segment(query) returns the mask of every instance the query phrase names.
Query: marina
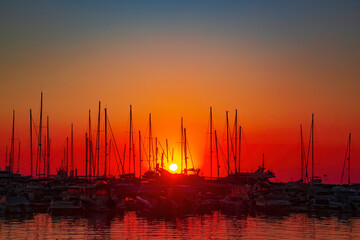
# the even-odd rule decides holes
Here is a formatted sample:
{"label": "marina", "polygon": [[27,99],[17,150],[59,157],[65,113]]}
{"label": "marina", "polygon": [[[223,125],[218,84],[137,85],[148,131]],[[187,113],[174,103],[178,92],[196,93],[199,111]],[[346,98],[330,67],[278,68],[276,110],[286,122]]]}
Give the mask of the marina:
{"label": "marina", "polygon": [[[349,136],[343,168],[341,182],[347,177],[347,184],[325,184],[320,177],[315,176],[314,163],[314,114],[312,114],[310,137],[307,154],[303,138],[302,125],[300,125],[301,148],[300,177],[299,181],[274,182],[275,173],[265,168],[265,158],[263,153],[261,166],[254,172],[241,172],[241,126],[238,127],[237,110],[235,112],[234,128],[230,128],[228,113],[226,111],[226,149],[222,159],[227,170],[227,176],[219,177],[219,146],[216,132],[213,128],[212,107],[210,107],[210,142],[209,153],[210,177],[200,175],[200,169],[196,169],[193,160],[189,155],[189,146],[186,129],[181,118],[180,173],[175,172],[178,167],[174,162],[174,148],[170,157],[167,139],[165,149],[157,137],[152,136],[151,113],[149,117],[148,143],[146,149],[139,130],[138,145],[135,144],[133,126],[133,110],[130,104],[130,116],[128,149],[125,142],[123,157],[120,155],[105,107],[104,117],[100,118],[102,110],[100,101],[98,107],[97,129],[93,137],[90,109],[89,114],[88,131],[85,135],[85,176],[79,176],[75,164],[73,144],[73,125],[71,125],[71,137],[66,139],[66,148],[56,175],[50,174],[55,163],[50,156],[51,149],[49,133],[49,117],[47,117],[46,134],[42,140],[43,94],[41,92],[40,117],[36,142],[38,142],[36,158],[33,158],[33,146],[30,147],[30,176],[23,176],[15,171],[15,110],[13,114],[11,148],[5,160],[5,171],[0,171],[0,208],[2,214],[35,213],[41,212],[53,215],[67,215],[102,212],[121,213],[125,211],[134,211],[145,216],[171,217],[189,214],[211,213],[217,211],[244,214],[264,213],[277,215],[300,212],[311,213],[325,212],[329,211],[356,215],[360,214],[360,184],[351,184],[350,165],[351,133]],[[109,149],[112,145],[116,157],[117,175],[111,174],[110,167]],[[33,117],[30,109],[30,138],[33,143]],[[104,121],[104,129],[100,130],[100,119]],[[100,149],[100,139],[104,140],[104,147]],[[217,170],[217,176],[212,176],[214,166]],[[145,162],[149,169],[141,170]],[[137,159],[134,149],[139,149]],[[16,163],[20,165],[20,153]],[[139,176],[135,175],[138,167]],[[309,171],[311,162],[311,178]],[[113,145],[108,144],[112,141]]]}
{"label": "marina", "polygon": [[360,143],[360,4],[359,0],[293,1],[198,0],[166,1],[162,0],[50,1],[38,0],[18,1],[0,0],[0,239],[277,239],[360,239]]}

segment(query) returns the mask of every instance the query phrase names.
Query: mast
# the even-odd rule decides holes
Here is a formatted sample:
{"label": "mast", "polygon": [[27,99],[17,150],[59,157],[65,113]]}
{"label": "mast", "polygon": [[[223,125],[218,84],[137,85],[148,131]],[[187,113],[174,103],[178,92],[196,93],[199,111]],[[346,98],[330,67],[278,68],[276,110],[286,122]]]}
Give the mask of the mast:
{"label": "mast", "polygon": [[215,137],[215,141],[216,151],[217,165],[217,175],[219,179],[219,171],[220,167],[219,164],[218,149],[218,143],[216,130],[214,131]]}
{"label": "mast", "polygon": [[210,177],[212,180],[212,156],[213,152],[212,147],[212,107],[210,107]]}
{"label": "mast", "polygon": [[32,178],[33,174],[32,174],[33,172],[33,148],[32,143],[33,145],[32,136],[32,112],[30,108],[30,172],[31,170],[30,175]]}
{"label": "mast", "polygon": [[345,157],[343,167],[341,179],[341,184],[343,181],[343,179],[345,170],[346,162],[348,162],[348,184],[350,184],[350,152],[351,138],[351,134],[350,132],[349,137],[347,145]]}
{"label": "mast", "polygon": [[237,162],[236,158],[237,152],[237,108],[235,111],[235,128],[234,126],[235,134],[235,148],[234,146],[235,150],[234,157],[235,173],[237,173]]}
{"label": "mast", "polygon": [[99,177],[99,164],[100,160],[99,156],[100,150],[100,117],[101,107],[101,103],[99,100],[98,120],[97,131],[97,137],[96,141],[97,145],[97,153],[96,157],[97,155],[96,166],[96,176]]}
{"label": "mast", "polygon": [[68,172],[69,166],[68,168],[69,164],[69,151],[68,147],[69,143],[68,145],[69,140],[68,142],[68,136],[66,139],[66,169],[67,175],[69,175]]}
{"label": "mast", "polygon": [[14,154],[15,154],[14,152],[15,148],[14,143],[15,145],[14,141],[15,141],[14,137],[15,121],[15,110],[13,110],[13,115],[12,130],[11,145],[10,152],[10,156],[9,161],[10,171],[14,172],[13,166],[14,164]]}
{"label": "mast", "polygon": [[152,142],[152,136],[151,121],[151,112],[149,115],[149,171],[151,171],[151,158]]}
{"label": "mast", "polygon": [[[132,139],[132,107],[130,104],[130,122],[129,137],[129,175],[131,171],[131,158],[132,144],[133,146]],[[135,173],[135,168],[134,171]]]}
{"label": "mast", "polygon": [[264,161],[264,154],[263,152],[262,159],[262,166],[263,172],[265,168]]}
{"label": "mast", "polygon": [[227,171],[229,176],[230,172],[230,161],[229,146],[229,126],[228,115],[228,111],[226,111],[226,126],[227,142],[227,160],[228,169]]}
{"label": "mast", "polygon": [[141,180],[141,161],[142,163],[141,156],[141,133],[139,130],[139,177]]}
{"label": "mast", "polygon": [[93,157],[92,139],[91,122],[91,111],[89,108],[89,130],[88,143],[89,147],[88,145],[89,154],[88,152],[89,162],[89,176],[92,177],[90,176],[94,175],[93,170],[93,160],[92,155]]}
{"label": "mast", "polygon": [[107,174],[107,154],[108,156],[107,151],[107,108],[105,108],[104,110],[105,118],[104,116],[105,120],[105,154],[104,169],[104,175],[106,178]]}
{"label": "mast", "polygon": [[185,170],[184,170],[187,176],[187,168],[188,170],[187,165],[187,143],[186,132],[186,128],[184,128],[184,146],[185,162]]}
{"label": "mast", "polygon": [[47,116],[47,145],[46,143],[47,147],[47,157],[46,155],[47,159],[47,176],[49,179],[50,175],[50,144],[49,129],[49,116]]}
{"label": "mast", "polygon": [[181,175],[183,172],[183,149],[184,151],[183,144],[183,136],[184,132],[183,123],[183,117],[181,117]]}
{"label": "mast", "polygon": [[350,153],[351,147],[350,149],[351,143],[351,132],[349,135],[349,141],[348,146],[349,144],[348,153],[348,184],[350,184]]}
{"label": "mast", "polygon": [[238,149],[239,147],[238,152],[238,171],[240,174],[240,165],[241,149],[241,134],[242,128],[243,127],[239,126],[239,140]]}
{"label": "mast", "polygon": [[74,158],[73,143],[73,122],[71,125],[71,171],[74,171],[75,170],[74,165]]}
{"label": "mast", "polygon": [[314,180],[314,114],[312,114],[312,122],[311,127],[312,135],[311,133],[312,149],[312,180]]}
{"label": "mast", "polygon": [[85,135],[85,141],[86,139],[85,143],[86,141],[85,148],[86,148],[85,151],[85,179],[88,179],[88,157],[89,149],[88,151],[89,147],[89,140],[86,132]]}
{"label": "mast", "polygon": [[301,181],[304,182],[303,175],[304,177],[304,161],[303,146],[303,135],[302,130],[302,126],[300,123],[300,129],[301,145]]}
{"label": "mast", "polygon": [[40,177],[40,169],[41,161],[42,149],[41,143],[42,145],[42,118],[43,102],[43,94],[41,91],[41,98],[40,115],[40,122],[39,131],[38,148],[38,157],[37,161],[38,169],[38,177]]}

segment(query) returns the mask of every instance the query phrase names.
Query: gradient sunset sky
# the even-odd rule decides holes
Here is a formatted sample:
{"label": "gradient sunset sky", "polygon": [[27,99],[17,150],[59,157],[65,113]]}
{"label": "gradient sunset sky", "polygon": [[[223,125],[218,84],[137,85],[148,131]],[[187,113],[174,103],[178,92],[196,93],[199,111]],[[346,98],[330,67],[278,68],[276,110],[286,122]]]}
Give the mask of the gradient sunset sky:
{"label": "gradient sunset sky", "polygon": [[[262,154],[265,153],[265,166],[275,172],[279,181],[298,180],[300,173],[300,134],[299,125],[303,123],[305,143],[307,147],[310,132],[311,114],[315,113],[315,173],[320,176],[326,174],[330,182],[339,183],[347,144],[348,134],[352,132],[352,180],[360,183],[360,1],[93,1],[6,1],[0,0],[0,168],[4,169],[6,146],[10,147],[12,110],[16,111],[15,144],[21,141],[20,173],[29,173],[29,108],[32,110],[37,125],[39,121],[40,93],[44,92],[44,116],[50,117],[53,174],[61,161],[66,137],[70,135],[70,124],[75,124],[75,161],[78,168],[83,169],[85,154],[85,134],[88,125],[88,110],[92,110],[93,128],[95,130],[98,101],[108,109],[109,118],[121,152],[128,138],[129,104],[133,106],[136,143],[139,129],[147,142],[148,114],[152,113],[153,133],[164,146],[166,138],[175,152],[175,160],[179,165],[180,120],[183,116],[188,136],[192,158],[196,167],[200,167],[202,175],[209,176],[209,107],[213,106],[214,124],[224,153],[226,148],[225,113],[229,111],[230,123],[233,127],[235,109],[238,109],[238,119],[243,128],[243,140],[241,162],[242,171],[254,170],[261,164]],[[222,159],[221,175],[227,175]]]}

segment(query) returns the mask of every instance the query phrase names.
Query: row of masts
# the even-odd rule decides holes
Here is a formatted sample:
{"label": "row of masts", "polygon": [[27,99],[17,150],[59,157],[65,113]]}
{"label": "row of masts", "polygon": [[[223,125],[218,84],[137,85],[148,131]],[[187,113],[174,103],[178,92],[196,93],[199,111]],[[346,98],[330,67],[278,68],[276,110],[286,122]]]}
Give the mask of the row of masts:
{"label": "row of masts", "polygon": [[[121,156],[114,137],[108,116],[107,109],[104,107],[104,172],[102,176],[100,173],[100,142],[101,104],[99,101],[95,147],[93,146],[91,119],[91,113],[89,109],[89,128],[87,133],[85,133],[85,176],[88,177],[110,176],[110,157],[111,147],[113,147],[117,168],[119,174],[126,174],[125,167],[126,143],[124,147],[123,157]],[[46,129],[46,135],[44,143],[42,138],[43,120],[43,93],[41,93],[40,116],[38,129],[37,133],[31,110],[30,108],[30,175],[33,176],[34,163],[33,162],[33,129],[37,136],[38,142],[35,166],[35,177],[50,177],[50,147],[51,145],[49,123],[49,116],[47,116]],[[241,139],[242,127],[238,125],[237,110],[235,110],[235,116],[233,132],[234,139],[231,135],[231,130],[229,126],[229,117],[228,110],[226,114],[226,157],[227,175],[240,173],[241,153]],[[314,148],[314,113],[312,117],[310,132],[310,136],[307,154],[305,153],[305,149],[302,126],[300,123],[301,149],[301,181],[305,182],[309,182],[315,179]],[[155,136],[155,148],[152,133],[151,112],[149,115],[149,137],[147,158],[148,164],[148,170],[152,171],[159,167],[159,145],[162,150],[160,164],[161,168],[164,168],[164,156],[167,160],[167,164],[169,164],[169,152],[168,141],[166,138],[166,151]],[[217,177],[220,178],[219,146],[217,132],[213,126],[213,116],[212,107],[210,107],[210,178],[213,178],[213,141],[215,141],[216,161]],[[136,162],[132,110],[132,107],[130,104],[130,114],[128,156],[128,169],[127,173],[135,176]],[[69,137],[66,138],[66,148],[64,148],[64,156],[61,162],[61,171],[70,172],[75,170],[74,160],[73,135],[73,124],[71,124],[70,153],[70,165],[69,162]],[[187,174],[189,169],[188,166],[188,146],[186,134],[186,128],[184,128],[183,118],[181,118],[181,166],[180,170],[181,174]],[[8,152],[6,147],[6,164],[14,173],[15,143],[15,110],[13,110],[13,116],[11,142],[9,160],[7,160]],[[343,181],[346,163],[348,166],[348,183],[350,183],[350,153],[351,133],[349,137],[341,179]],[[140,131],[138,132],[139,156],[139,176],[141,176],[142,156],[142,150],[146,153]],[[309,177],[308,168],[311,152],[311,178]],[[19,140],[18,167],[17,173],[19,170],[20,154],[20,142]],[[172,163],[174,155],[174,149],[172,149]],[[231,168],[232,164],[235,167],[233,172]],[[110,140],[108,134],[109,129],[110,130]]]}
{"label": "row of masts", "polygon": [[[129,141],[127,146],[125,142],[123,156],[120,155],[111,127],[106,108],[104,110],[105,119],[104,126],[104,174],[100,175],[100,136],[101,102],[99,102],[98,122],[96,134],[95,150],[95,156],[93,150],[94,148],[91,133],[91,114],[89,109],[89,131],[85,134],[86,150],[85,173],[86,177],[96,177],[103,176],[108,177],[110,174],[110,149],[112,145],[115,153],[115,158],[118,168],[118,173],[121,175],[127,174],[131,175],[135,175],[136,165],[136,153],[134,137],[132,110],[131,104],[130,107]],[[155,171],[158,167],[165,168],[164,158],[167,158],[167,164],[169,164],[169,157],[170,159],[168,141],[166,138],[166,149],[163,148],[159,140],[155,136],[155,144],[152,134],[151,112],[149,115],[149,136],[147,160],[148,162],[148,169],[151,171]],[[185,168],[181,167],[181,174],[187,174],[188,165],[186,130],[183,126],[183,119],[181,118],[182,133],[181,148],[181,155],[183,156],[183,151],[186,156],[181,158],[181,165],[185,162]],[[139,154],[138,165],[139,163],[139,176],[141,176],[143,158],[142,160],[142,152],[147,150],[144,147],[143,140],[141,136],[141,131],[138,132],[139,148],[138,150]],[[128,161],[128,171],[125,170],[126,150],[128,153],[127,159]],[[109,145],[108,132],[110,129],[111,135],[110,143]],[[172,155],[171,160],[174,161],[174,149],[172,149]],[[160,154],[159,147],[161,148],[162,152]],[[161,158],[159,162],[159,154]]]}
{"label": "row of masts", "polygon": [[[310,131],[310,135],[307,154],[305,152],[305,147],[304,143],[303,136],[302,124],[300,124],[300,142],[301,166],[301,178],[300,178],[302,182],[309,182],[314,180],[315,178],[315,173],[314,152],[314,114],[312,114],[312,118]],[[309,177],[308,170],[309,161],[310,155],[310,151],[311,153],[311,178]]]}
{"label": "row of masts", "polygon": [[[240,173],[241,151],[241,137],[242,127],[240,126],[238,127],[237,109],[235,109],[235,115],[234,126],[233,130],[234,138],[232,138],[231,133],[229,122],[229,115],[227,110],[226,113],[226,145],[227,153],[226,158],[227,172],[227,176],[234,173],[236,174]],[[213,130],[213,116],[212,107],[210,107],[210,178],[213,178],[213,140],[215,140],[216,158],[216,162],[217,176],[219,179],[220,175],[219,152],[219,146],[217,134],[217,130]],[[231,159],[233,159],[234,171],[232,171],[231,166]]]}
{"label": "row of masts", "polygon": [[[300,140],[301,144],[300,148],[301,160],[301,175],[300,180],[303,182],[307,182],[316,181],[314,180],[319,177],[315,176],[314,143],[314,114],[312,114],[311,126],[310,131],[310,135],[307,154],[306,155],[305,148],[303,134],[302,124],[300,124]],[[348,170],[348,174],[347,183],[350,184],[351,183],[350,176],[350,160],[351,138],[351,133],[349,133],[348,143],[347,145],[343,168],[340,182],[343,183],[343,182],[345,171],[346,164],[348,165],[347,172]],[[308,172],[308,171],[310,153],[311,151],[311,179]]]}

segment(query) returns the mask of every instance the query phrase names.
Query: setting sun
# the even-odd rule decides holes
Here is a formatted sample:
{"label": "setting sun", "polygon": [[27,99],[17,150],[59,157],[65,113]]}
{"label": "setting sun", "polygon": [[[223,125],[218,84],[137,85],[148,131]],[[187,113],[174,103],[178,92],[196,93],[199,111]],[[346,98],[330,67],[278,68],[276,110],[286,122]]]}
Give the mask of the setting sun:
{"label": "setting sun", "polygon": [[169,168],[171,171],[176,171],[178,168],[178,166],[174,163],[170,165]]}

